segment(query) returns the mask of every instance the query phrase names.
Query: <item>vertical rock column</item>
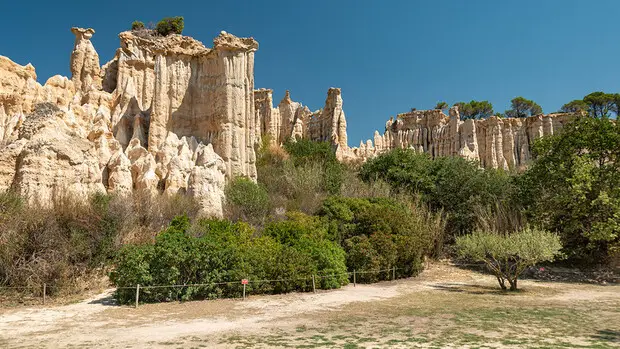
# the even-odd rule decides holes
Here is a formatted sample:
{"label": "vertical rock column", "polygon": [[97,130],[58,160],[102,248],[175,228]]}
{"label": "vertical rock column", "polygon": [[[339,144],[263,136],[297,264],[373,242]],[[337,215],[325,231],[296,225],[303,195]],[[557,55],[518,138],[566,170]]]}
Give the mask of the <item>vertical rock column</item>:
{"label": "vertical rock column", "polygon": [[226,165],[226,173],[228,178],[240,175],[256,180],[255,152],[254,147],[261,138],[257,136],[258,132],[254,108],[254,53],[258,48],[258,43],[251,38],[240,38],[224,32],[214,39],[214,46],[217,56],[217,66],[223,75],[219,75],[220,84],[214,87],[218,101],[216,102],[215,119],[218,126],[218,136],[213,141],[215,152],[221,156]]}
{"label": "vertical rock column", "polygon": [[85,92],[92,88],[100,90],[102,86],[100,72],[99,57],[95,49],[90,40],[95,32],[92,28],[85,29],[83,28],[73,27],[71,30],[75,37],[74,48],[71,55],[70,68],[72,75],[72,80],[77,90]]}

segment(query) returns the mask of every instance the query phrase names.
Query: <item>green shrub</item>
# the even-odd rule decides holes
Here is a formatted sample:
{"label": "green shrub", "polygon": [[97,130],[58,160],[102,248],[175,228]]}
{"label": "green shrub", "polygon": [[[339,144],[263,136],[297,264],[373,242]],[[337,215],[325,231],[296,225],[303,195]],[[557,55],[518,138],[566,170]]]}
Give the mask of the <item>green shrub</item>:
{"label": "green shrub", "polygon": [[596,264],[606,262],[616,249],[620,249],[620,122],[603,118],[582,117],[576,119],[563,127],[561,132],[553,136],[541,138],[534,143],[533,152],[535,159],[532,165],[518,181],[521,200],[531,221],[550,231],[558,232],[562,239],[564,251],[571,260],[576,262]]}
{"label": "green shrub", "polygon": [[476,208],[485,206],[489,203],[508,200],[514,190],[511,177],[502,171],[498,170],[480,168],[478,163],[458,157],[440,157],[433,159],[427,154],[421,154],[412,150],[397,149],[370,160],[364,164],[360,170],[360,177],[367,182],[382,180],[390,184],[394,191],[417,196],[435,212],[443,211],[447,216],[447,224],[448,238],[472,231],[476,226],[478,218],[476,212]]}
{"label": "green shrub", "polygon": [[[338,245],[324,238],[325,232],[316,232],[319,222],[310,217],[296,215],[290,220],[269,224],[263,236],[257,236],[255,230],[247,224],[218,220],[203,220],[194,225],[184,216],[175,218],[167,229],[157,236],[155,243],[138,246],[127,245],[118,254],[116,268],[110,275],[113,282],[117,287],[117,299],[122,303],[131,303],[135,296],[135,284],[145,286],[139,298],[145,302],[217,298],[224,297],[240,297],[242,290],[240,279],[250,279],[246,294],[273,293],[312,290],[311,276],[338,274],[340,276],[320,278],[317,283],[318,288],[335,288],[347,283],[344,252]],[[148,288],[152,285],[187,285],[182,287],[166,287]],[[257,282],[260,280],[281,280],[276,282]]]}
{"label": "green shrub", "polygon": [[290,140],[285,143],[284,147],[290,155],[295,166],[300,166],[315,163],[321,164],[324,171],[323,178],[322,189],[329,194],[335,195],[340,193],[340,188],[342,184],[343,174],[343,166],[337,159],[330,143],[326,142],[317,142],[305,139],[298,139],[294,141]]}
{"label": "green shrub", "polygon": [[227,203],[227,215],[234,220],[243,220],[255,224],[261,224],[264,220],[270,209],[270,205],[268,193],[262,185],[257,184],[247,178],[239,177],[231,181],[227,186],[225,191]]}
{"label": "green shrub", "polygon": [[383,198],[353,198],[331,197],[325,201],[319,214],[329,221],[329,228],[328,233],[331,239],[340,243],[344,247],[347,257],[347,267],[349,271],[361,272],[359,279],[362,282],[370,282],[392,278],[392,273],[388,271],[381,273],[371,273],[371,271],[391,269],[397,267],[396,277],[406,277],[415,275],[421,271],[422,267],[423,256],[432,253],[434,241],[440,236],[443,229],[443,224],[441,219],[419,207],[409,206],[391,199]]}
{"label": "green shrub", "polygon": [[165,18],[158,22],[155,29],[158,34],[165,36],[172,34],[182,34],[184,27],[184,18],[179,16],[175,17],[169,17]]}
{"label": "green shrub", "polygon": [[139,21],[134,21],[131,26],[131,30],[141,30],[145,29],[145,24],[143,22]]}
{"label": "green shrub", "polygon": [[456,247],[460,256],[478,262],[484,262],[490,271],[496,276],[500,286],[503,290],[507,290],[506,281],[510,284],[510,290],[516,290],[518,277],[528,267],[541,262],[552,261],[559,256],[562,247],[559,236],[543,230],[528,228],[521,231],[506,235],[489,232],[477,231],[469,235],[458,237],[456,241]]}

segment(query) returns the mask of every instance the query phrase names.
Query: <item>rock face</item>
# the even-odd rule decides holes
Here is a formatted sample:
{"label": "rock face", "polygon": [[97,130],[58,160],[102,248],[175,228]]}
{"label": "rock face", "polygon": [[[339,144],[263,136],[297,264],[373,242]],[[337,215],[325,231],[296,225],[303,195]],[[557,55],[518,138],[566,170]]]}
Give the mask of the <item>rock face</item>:
{"label": "rock face", "polygon": [[509,169],[514,169],[524,167],[531,158],[530,148],[533,141],[540,137],[556,133],[574,116],[569,114],[559,114],[539,115],[520,119],[491,117],[483,120],[461,120],[458,108],[453,106],[448,116],[440,110],[425,110],[399,114],[395,120],[391,118],[386,124],[386,129],[382,136],[375,130],[374,143],[369,140],[358,147],[348,149],[342,153],[342,158],[352,160],[363,160],[389,150],[399,148],[408,148],[427,153],[432,157],[445,156],[459,156],[478,161],[483,167]]}
{"label": "rock face", "polygon": [[400,114],[386,122],[385,132],[381,134],[376,130],[372,139],[360,143],[359,147],[350,148],[347,143],[346,122],[340,88],[330,88],[323,109],[312,112],[300,103],[292,101],[288,90],[277,108],[273,107],[272,89],[260,89],[255,91],[256,116],[263,135],[267,135],[273,143],[281,144],[288,139],[302,138],[318,141],[326,141],[331,143],[340,161],[359,162],[395,148],[409,148],[430,154],[432,158],[440,156],[459,156],[478,161],[483,167],[514,169],[524,167],[531,158],[530,147],[534,139],[553,134],[562,128],[574,115],[560,114],[539,115],[520,119],[491,117],[484,120],[461,120],[457,107],[450,108],[449,117],[440,110],[423,110]]}
{"label": "rock face", "polygon": [[272,89],[261,89],[255,91],[255,106],[257,122],[261,125],[262,134],[268,136],[273,143],[280,144],[289,139],[303,138],[315,141],[326,141],[331,143],[335,149],[348,149],[345,114],[342,108],[343,104],[340,88],[329,88],[324,108],[318,111],[312,112],[300,103],[292,101],[288,90],[276,109],[273,105]]}
{"label": "rock face", "polygon": [[255,147],[260,141],[260,129],[254,108],[254,53],[259,45],[251,38],[239,38],[224,32],[214,39],[214,48],[208,48],[198,41],[181,35],[157,36],[144,31],[120,33],[120,47],[111,61],[100,67],[98,55],[90,40],[95,31],[91,29],[71,28],[76,40],[70,58],[71,80],[55,75],[42,86],[36,82],[35,70],[31,65],[21,66],[0,55],[0,179],[0,190],[12,189],[34,201],[51,202],[58,194],[70,191],[84,198],[94,191],[105,191],[125,196],[137,190],[157,195],[189,194],[194,195],[207,215],[222,216],[225,180],[240,175],[256,180]]}
{"label": "rock face", "polygon": [[215,38],[211,49],[192,38],[175,34],[163,37],[144,31],[119,33],[120,46],[112,60],[100,67],[99,57],[91,41],[94,29],[72,28],[76,43],[70,57],[71,78],[52,76],[44,85],[39,84],[33,65],[22,66],[0,55],[0,190],[13,190],[34,202],[48,204],[67,192],[83,198],[96,191],[126,196],[137,191],[153,195],[171,195],[184,194],[194,196],[206,215],[222,216],[225,181],[236,176],[245,176],[256,181],[255,149],[264,138],[275,144],[298,139],[329,142],[341,161],[361,161],[394,148],[411,148],[436,156],[457,155],[479,161],[482,166],[509,169],[525,166],[530,157],[530,144],[537,138],[557,132],[571,116],[563,114],[543,115],[522,119],[461,120],[457,108],[452,108],[448,117],[439,110],[417,111],[401,114],[387,122],[384,134],[375,131],[373,139],[361,143],[358,148],[349,148],[342,94],[340,88],[329,88],[323,109],[313,112],[301,103],[293,101],[288,90],[277,106],[273,107],[273,91],[268,89],[254,90],[254,54],[259,45],[253,38],[239,38],[224,32]]}

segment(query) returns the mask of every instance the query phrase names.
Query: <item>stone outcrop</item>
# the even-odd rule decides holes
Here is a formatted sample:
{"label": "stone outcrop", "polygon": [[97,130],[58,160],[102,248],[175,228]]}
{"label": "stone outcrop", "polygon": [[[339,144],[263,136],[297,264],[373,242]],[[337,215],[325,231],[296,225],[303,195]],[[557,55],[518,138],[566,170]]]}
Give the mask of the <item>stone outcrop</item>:
{"label": "stone outcrop", "polygon": [[225,32],[216,37],[211,48],[192,38],[174,34],[162,37],[145,30],[119,33],[120,47],[110,62],[100,66],[99,57],[91,41],[94,29],[71,28],[76,40],[70,58],[71,79],[56,75],[39,85],[33,65],[22,66],[0,55],[0,190],[13,190],[34,202],[49,203],[62,194],[71,193],[83,198],[96,191],[128,196],[136,191],[152,195],[191,195],[197,200],[205,215],[222,216],[225,181],[236,176],[245,176],[256,181],[255,149],[264,138],[275,144],[298,139],[329,142],[341,161],[362,161],[394,148],[410,148],[436,156],[456,155],[479,161],[482,166],[509,169],[523,167],[531,157],[530,146],[534,139],[557,132],[572,116],[564,114],[541,115],[522,119],[461,120],[458,109],[452,108],[448,116],[439,110],[415,111],[401,114],[387,122],[384,133],[375,132],[373,138],[352,149],[348,146],[347,123],[343,109],[342,91],[338,88],[329,88],[323,109],[313,111],[292,99],[289,90],[275,108],[273,104],[273,91],[268,89],[254,90],[254,54],[259,45],[253,38],[239,38]]}
{"label": "stone outcrop", "polygon": [[198,41],[182,35],[157,36],[145,31],[120,33],[120,47],[111,61],[100,67],[98,55],[91,41],[94,29],[71,28],[76,40],[70,58],[71,79],[59,76],[52,77],[43,86],[38,83],[33,65],[21,66],[0,55],[0,179],[0,189],[12,189],[25,196],[44,203],[52,200],[58,193],[71,191],[83,198],[96,191],[105,191],[120,195],[141,191],[156,195],[190,194],[196,197],[206,215],[221,216],[224,184],[227,178],[241,175],[256,180],[255,147],[260,141],[260,127],[254,109],[254,53],[259,45],[251,38],[239,38],[224,32],[214,39],[213,48],[208,48]]}
{"label": "stone outcrop", "polygon": [[276,108],[273,107],[273,91],[269,89],[260,89],[255,91],[256,117],[261,126],[262,134],[268,136],[273,143],[280,144],[289,139],[295,140],[297,138],[308,139],[314,141],[321,141],[330,142],[336,150],[341,149],[348,149],[346,123],[340,88],[329,88],[323,109],[312,112],[305,106],[291,99],[290,92],[286,91],[285,95]]}
{"label": "stone outcrop", "polygon": [[508,169],[516,169],[524,167],[531,158],[530,148],[533,141],[540,137],[553,134],[574,116],[560,113],[545,115],[539,115],[521,119],[492,117],[482,120],[462,120],[457,107],[451,108],[448,116],[440,110],[418,110],[397,115],[396,119],[390,118],[386,123],[384,134],[375,131],[373,140],[362,141],[358,147],[348,147],[345,115],[343,109],[343,102],[340,88],[330,88],[323,109],[312,112],[300,103],[292,101],[288,90],[278,106],[273,108],[273,91],[269,89],[260,89],[255,91],[256,115],[262,134],[269,137],[272,143],[280,144],[289,139],[301,138],[331,143],[338,159],[349,162],[360,162],[395,148],[408,148],[427,153],[432,157],[445,156],[459,156],[477,161],[484,167]]}
{"label": "stone outcrop", "polygon": [[425,110],[399,114],[396,119],[392,118],[388,121],[383,136],[375,130],[374,141],[369,140],[356,148],[351,148],[343,151],[341,158],[349,160],[363,160],[389,150],[399,148],[408,148],[427,153],[432,157],[445,156],[459,156],[478,161],[483,167],[509,169],[516,169],[524,167],[531,158],[530,148],[533,141],[540,137],[557,133],[574,115],[557,113],[559,114],[540,115],[524,118],[500,118],[493,116],[483,120],[461,120],[458,108],[453,106],[447,116],[440,110]]}

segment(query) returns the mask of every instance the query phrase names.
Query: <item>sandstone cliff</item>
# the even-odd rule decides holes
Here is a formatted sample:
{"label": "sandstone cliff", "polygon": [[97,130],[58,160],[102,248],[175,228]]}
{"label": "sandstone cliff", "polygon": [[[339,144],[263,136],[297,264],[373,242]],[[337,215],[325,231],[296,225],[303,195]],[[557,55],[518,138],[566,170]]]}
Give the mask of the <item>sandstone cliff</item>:
{"label": "sandstone cliff", "polygon": [[33,201],[48,202],[59,193],[71,192],[83,197],[94,191],[105,191],[122,195],[137,191],[168,195],[183,193],[195,196],[207,215],[221,216],[225,179],[240,175],[256,179],[255,147],[260,141],[260,129],[254,110],[254,53],[259,45],[251,38],[239,38],[224,32],[214,39],[214,48],[208,48],[198,41],[182,35],[157,36],[146,32],[124,32],[119,35],[120,47],[111,61],[100,67],[98,55],[90,40],[95,33],[93,29],[71,28],[76,40],[70,57],[71,79],[58,76],[50,78],[43,87],[37,82],[34,67],[19,65],[0,55],[0,190],[12,189]]}
{"label": "sandstone cliff", "polygon": [[214,39],[212,49],[192,38],[175,34],[163,37],[144,30],[119,33],[120,47],[111,61],[100,67],[99,57],[91,41],[94,29],[71,28],[76,40],[70,56],[71,79],[56,75],[39,85],[33,65],[22,66],[0,55],[0,190],[12,189],[30,200],[47,204],[60,194],[73,193],[83,198],[96,191],[125,195],[138,191],[159,195],[185,194],[194,196],[207,215],[222,216],[225,180],[242,175],[256,180],[255,151],[264,136],[275,144],[300,138],[330,143],[341,161],[362,161],[394,148],[410,148],[436,156],[457,155],[479,161],[482,166],[509,169],[523,167],[531,157],[530,148],[534,139],[557,132],[572,116],[564,114],[541,115],[522,119],[461,120],[458,109],[452,108],[449,116],[438,110],[417,111],[401,114],[387,122],[384,133],[375,132],[374,137],[356,148],[349,148],[342,94],[340,88],[329,88],[323,109],[313,112],[301,103],[293,101],[288,90],[277,106],[273,106],[273,91],[268,89],[254,90],[254,55],[259,45],[253,38],[239,38],[224,32]]}
{"label": "sandstone cliff", "polygon": [[384,135],[375,130],[374,140],[363,143],[357,148],[350,148],[342,153],[342,159],[363,160],[389,150],[397,148],[409,148],[430,154],[433,158],[439,156],[459,156],[478,161],[483,167],[509,169],[522,168],[531,158],[530,148],[534,140],[547,135],[552,135],[560,130],[573,116],[569,114],[558,114],[540,115],[524,118],[499,118],[495,116],[482,120],[461,120],[458,108],[452,107],[448,116],[440,110],[425,110],[399,114],[395,120],[391,118],[386,124]]}

